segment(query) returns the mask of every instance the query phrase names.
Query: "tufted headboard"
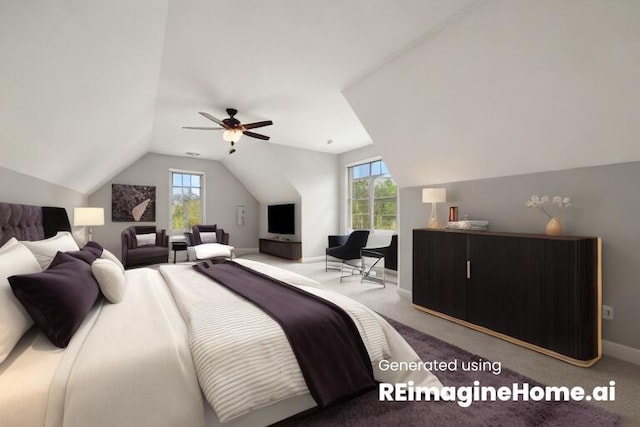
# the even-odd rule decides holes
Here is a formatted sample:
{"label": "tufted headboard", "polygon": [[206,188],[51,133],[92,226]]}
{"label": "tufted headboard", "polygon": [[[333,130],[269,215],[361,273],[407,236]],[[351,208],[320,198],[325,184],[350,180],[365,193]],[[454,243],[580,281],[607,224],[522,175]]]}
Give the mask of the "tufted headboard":
{"label": "tufted headboard", "polygon": [[27,205],[4,203],[0,203],[0,247],[14,236],[19,240],[40,240],[53,236],[59,231],[71,231],[71,228],[66,210],[60,207],[44,207]]}

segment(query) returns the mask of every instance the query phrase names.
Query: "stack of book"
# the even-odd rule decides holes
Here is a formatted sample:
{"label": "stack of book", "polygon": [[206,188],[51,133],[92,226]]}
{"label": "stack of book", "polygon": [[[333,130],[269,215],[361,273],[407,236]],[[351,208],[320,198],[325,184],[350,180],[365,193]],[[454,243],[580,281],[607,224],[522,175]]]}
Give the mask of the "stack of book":
{"label": "stack of book", "polygon": [[489,223],[488,221],[480,220],[463,220],[461,221],[449,221],[447,224],[447,229],[460,230],[479,230],[481,231],[486,230]]}

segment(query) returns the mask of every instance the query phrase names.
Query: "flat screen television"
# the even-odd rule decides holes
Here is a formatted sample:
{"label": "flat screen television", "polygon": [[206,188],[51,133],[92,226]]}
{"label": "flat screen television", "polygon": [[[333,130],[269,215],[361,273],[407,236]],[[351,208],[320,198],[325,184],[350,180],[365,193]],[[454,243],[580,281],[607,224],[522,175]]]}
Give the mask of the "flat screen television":
{"label": "flat screen television", "polygon": [[278,234],[295,234],[295,204],[280,204],[278,205],[268,205],[268,232]]}

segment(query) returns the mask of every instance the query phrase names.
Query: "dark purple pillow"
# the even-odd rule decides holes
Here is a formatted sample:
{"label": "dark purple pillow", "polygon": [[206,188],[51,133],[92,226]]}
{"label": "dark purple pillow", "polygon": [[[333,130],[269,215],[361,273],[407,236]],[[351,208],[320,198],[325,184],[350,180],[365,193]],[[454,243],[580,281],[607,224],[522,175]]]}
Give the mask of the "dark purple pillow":
{"label": "dark purple pillow", "polygon": [[87,251],[88,251],[95,255],[95,258],[100,258],[102,255],[103,251],[103,247],[98,243],[94,241],[90,241],[81,249]]}
{"label": "dark purple pillow", "polygon": [[[81,260],[90,265],[98,258],[94,252],[85,249],[86,247],[82,249],[77,251],[68,251],[64,253],[71,256],[80,260]],[[53,260],[52,263],[53,265]]]}
{"label": "dark purple pillow", "polygon": [[99,294],[99,287],[93,275],[89,264],[63,252],[58,252],[48,269],[40,273],[12,276],[7,278],[16,297],[23,305],[37,326],[49,339],[55,345],[62,348],[67,346],[71,338],[93,306]]}

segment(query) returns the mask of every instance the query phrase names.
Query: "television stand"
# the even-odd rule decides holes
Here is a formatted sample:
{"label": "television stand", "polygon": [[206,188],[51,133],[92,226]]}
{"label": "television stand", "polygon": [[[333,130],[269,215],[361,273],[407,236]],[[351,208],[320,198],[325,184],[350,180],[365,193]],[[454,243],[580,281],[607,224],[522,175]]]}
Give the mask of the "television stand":
{"label": "television stand", "polygon": [[297,260],[302,257],[301,242],[281,239],[261,239],[259,241],[259,252],[272,255],[283,258],[293,260]]}

